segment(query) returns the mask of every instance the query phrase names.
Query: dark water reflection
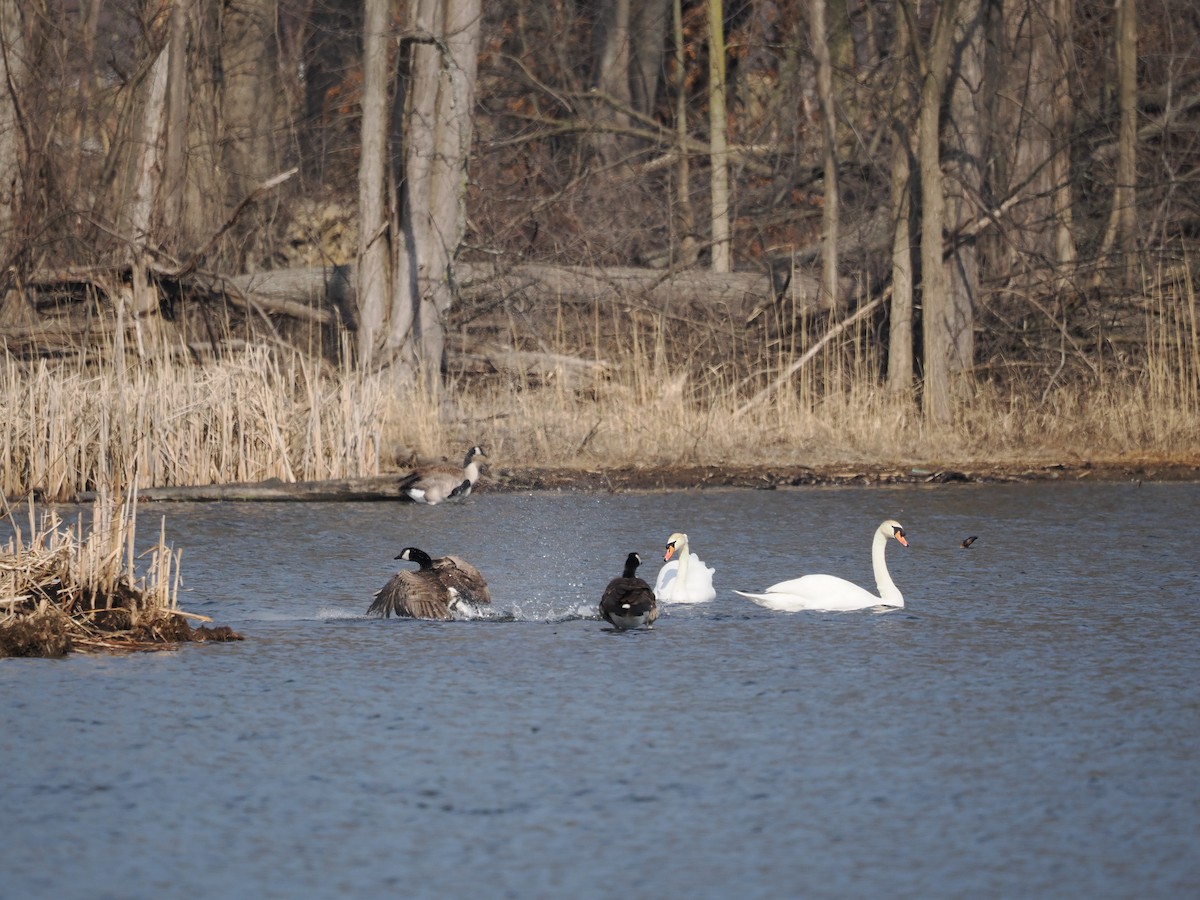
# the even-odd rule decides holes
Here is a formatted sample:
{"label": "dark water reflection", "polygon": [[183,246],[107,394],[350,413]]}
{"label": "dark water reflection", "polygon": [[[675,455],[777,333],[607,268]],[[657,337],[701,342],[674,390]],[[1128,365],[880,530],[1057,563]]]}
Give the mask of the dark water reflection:
{"label": "dark water reflection", "polygon": [[[107,897],[486,896],[534,897],[1186,896],[1200,891],[1200,666],[1197,649],[1200,572],[1193,540],[1198,485],[1056,485],[608,495],[478,495],[462,505],[143,505],[141,529],[148,539],[165,513],[169,539],[184,550],[185,606],[246,633],[245,643],[129,657],[0,662],[0,787],[5,825],[0,844],[3,896]],[[467,554],[488,575],[497,605],[516,621],[448,623],[367,620],[361,615],[406,544]],[[718,570],[716,602],[671,609],[653,632],[614,634],[587,615],[630,549],[652,561],[671,531],[687,530],[695,551]],[[820,569],[870,585],[869,539],[876,523],[894,515],[907,527],[911,548],[890,547],[888,560],[909,608],[886,613],[771,613],[729,593]]]}

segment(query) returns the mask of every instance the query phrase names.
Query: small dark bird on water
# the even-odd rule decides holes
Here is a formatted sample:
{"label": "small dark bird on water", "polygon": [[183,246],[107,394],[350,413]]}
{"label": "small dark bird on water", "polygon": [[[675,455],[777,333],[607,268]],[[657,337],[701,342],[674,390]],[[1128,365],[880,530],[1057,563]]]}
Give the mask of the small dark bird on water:
{"label": "small dark bird on water", "polygon": [[977,536],[969,536],[962,541],[960,546],[964,549],[970,548],[973,543],[977,540]]}
{"label": "small dark bird on water", "polygon": [[622,577],[613,579],[604,591],[599,608],[601,617],[610,623],[618,630],[625,630],[644,626],[649,629],[660,613],[653,589],[641,578],[636,577],[636,571],[642,560],[637,553],[631,553],[627,556]]}

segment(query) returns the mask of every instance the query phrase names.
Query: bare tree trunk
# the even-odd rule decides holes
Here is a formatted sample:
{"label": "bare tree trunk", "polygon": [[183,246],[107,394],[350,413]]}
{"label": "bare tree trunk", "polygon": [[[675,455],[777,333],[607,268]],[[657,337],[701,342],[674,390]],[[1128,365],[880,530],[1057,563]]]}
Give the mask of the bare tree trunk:
{"label": "bare tree trunk", "polygon": [[1067,137],[1074,131],[1074,108],[1069,79],[1074,69],[1072,31],[1074,16],[1074,0],[1050,0],[1052,21],[1044,51],[1054,74],[1052,93],[1054,147],[1050,167],[1050,177],[1054,192],[1053,212],[1055,223],[1055,256],[1062,280],[1069,278],[1078,258],[1074,235],[1070,143]]}
{"label": "bare tree trunk", "polygon": [[76,196],[83,156],[84,137],[89,131],[93,115],[93,96],[99,80],[95,70],[96,45],[102,0],[89,0],[80,4],[82,39],[80,43],[80,54],[82,58],[78,100],[72,125],[71,146],[74,152],[63,178],[63,197],[72,199]]}
{"label": "bare tree trunk", "polygon": [[686,69],[685,39],[682,15],[682,0],[673,0],[673,20],[676,74],[676,99],[675,120],[678,161],[676,169],[675,229],[678,236],[678,265],[685,267],[695,265],[699,254],[691,196],[688,144]]}
{"label": "bare tree trunk", "polygon": [[[222,163],[229,179],[227,198],[231,203],[238,203],[260,184],[279,170],[274,138],[277,121],[277,98],[281,95],[277,73],[278,47],[276,40],[276,0],[243,0],[226,8],[221,29],[221,59],[225,78],[221,104],[223,143]],[[241,231],[247,237],[241,244],[235,268],[241,270],[250,262],[268,255],[263,227],[252,227],[262,223],[263,217],[259,217]]]}
{"label": "bare tree trunk", "polygon": [[388,346],[395,356],[408,347],[415,347],[418,366],[431,388],[439,385],[444,339],[444,319],[453,299],[453,262],[464,232],[466,167],[472,136],[477,59],[481,22],[480,0],[419,0],[413,30],[418,37],[413,49],[407,108],[403,206],[401,217],[403,232],[398,254]]}
{"label": "bare tree trunk", "polygon": [[1118,150],[1111,216],[1102,245],[1101,256],[1109,256],[1115,245],[1124,256],[1127,274],[1132,271],[1132,253],[1136,245],[1136,152],[1137,130],[1136,114],[1137,70],[1137,21],[1135,0],[1116,0],[1117,24],[1116,51],[1120,121],[1118,139]]}
{"label": "bare tree trunk", "polygon": [[631,23],[632,55],[630,77],[633,108],[644,115],[653,115],[663,64],[663,51],[673,0],[642,0],[633,8]]}
{"label": "bare tree trunk", "polygon": [[386,192],[389,66],[388,62],[389,0],[367,0],[364,11],[363,66],[363,86],[361,128],[361,150],[358,181],[358,306],[356,342],[359,362],[366,367],[380,364],[385,320],[391,305],[391,252],[387,225]]}
{"label": "bare tree trunk", "polygon": [[910,113],[914,104],[907,72],[911,48],[911,38],[907,20],[901,8],[902,0],[898,0],[895,7],[897,32],[892,57],[894,69],[892,100],[891,204],[893,228],[891,260],[892,282],[888,351],[888,388],[897,392],[911,392],[914,373],[913,289],[913,241],[911,228],[913,185],[911,160],[913,152]]}
{"label": "bare tree trunk", "polygon": [[24,195],[22,158],[23,111],[21,105],[24,101],[27,71],[25,56],[24,24],[20,0],[0,0],[0,77],[4,78],[0,86],[0,258],[8,265],[16,243],[14,230],[20,221]]}
{"label": "bare tree trunk", "polygon": [[838,188],[836,131],[836,117],[832,81],[832,65],[826,30],[825,0],[812,0],[810,8],[810,21],[812,48],[817,65],[817,88],[822,117],[824,144],[824,164],[822,230],[822,284],[826,296],[831,299],[839,296],[838,279],[839,201]]}
{"label": "bare tree trunk", "polygon": [[607,98],[598,102],[593,112],[599,129],[594,138],[595,150],[605,163],[611,165],[621,158],[627,140],[614,132],[629,127],[629,118],[626,111],[632,107],[630,79],[631,47],[631,0],[607,0],[601,7],[602,24],[596,82],[597,89]]}
{"label": "bare tree trunk", "polygon": [[994,195],[1016,199],[1002,219],[1003,229],[993,238],[995,250],[991,255],[994,271],[1024,287],[1033,289],[1035,280],[1044,287],[1048,267],[1062,268],[1074,261],[1074,246],[1070,228],[1070,169],[1068,141],[1071,130],[1071,107],[1065,46],[1070,45],[1063,18],[1070,19],[1070,0],[1010,0],[991,29],[988,94],[995,98],[995,150],[991,164]]}
{"label": "bare tree trunk", "polygon": [[465,201],[468,163],[472,142],[478,54],[481,34],[482,0],[445,0],[442,28],[447,54],[441,66],[436,111],[437,130],[430,188],[430,262],[422,289],[421,322],[421,363],[431,384],[439,383],[445,340],[445,321],[453,301],[453,264],[465,233],[466,219]]}
{"label": "bare tree trunk", "polygon": [[730,195],[726,130],[726,69],[723,9],[723,0],[708,0],[709,82],[710,161],[711,171],[711,267],[713,272],[726,273],[732,270],[732,258],[730,216]]}
{"label": "bare tree trunk", "polygon": [[[986,5],[978,0],[963,0],[955,37],[957,64],[949,89],[949,110],[944,139],[948,149],[943,185],[946,202],[946,225],[951,234],[958,234],[983,212],[984,152],[988,122],[983,96]],[[946,310],[950,326],[949,343],[946,348],[948,369],[952,376],[970,370],[974,356],[974,314],[980,287],[980,269],[977,248],[972,239],[953,244],[947,258],[947,295]]]}
{"label": "bare tree trunk", "polygon": [[943,258],[945,203],[940,153],[940,110],[950,72],[950,51],[958,5],[957,0],[947,0],[937,11],[929,47],[923,68],[918,115],[918,160],[921,182],[921,247],[924,369],[923,410],[927,422],[938,425],[949,424],[952,415],[951,362],[955,353],[955,314],[948,295],[946,270]]}
{"label": "bare tree trunk", "polygon": [[158,306],[157,294],[148,283],[146,247],[153,242],[155,204],[161,188],[163,143],[166,126],[168,67],[171,49],[169,44],[159,54],[142,86],[146,94],[143,102],[133,183],[128,210],[130,230],[129,260],[132,273],[131,314],[136,317]]}
{"label": "bare tree trunk", "polygon": [[158,203],[162,228],[153,228],[152,241],[168,249],[176,249],[179,226],[183,217],[186,176],[186,150],[189,133],[188,43],[188,4],[182,0],[175,0],[170,6],[167,73],[165,145],[162,157],[162,169]]}

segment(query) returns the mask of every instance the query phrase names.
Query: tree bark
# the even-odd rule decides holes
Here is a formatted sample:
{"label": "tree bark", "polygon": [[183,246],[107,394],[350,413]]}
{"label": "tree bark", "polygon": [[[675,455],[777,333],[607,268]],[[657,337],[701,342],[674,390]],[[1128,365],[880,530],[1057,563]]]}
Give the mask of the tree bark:
{"label": "tree bark", "polygon": [[[158,306],[157,292],[150,286],[147,275],[148,266],[147,249],[153,242],[155,204],[161,188],[163,142],[166,125],[166,112],[170,48],[168,44],[158,55],[142,87],[145,93],[140,120],[139,149],[136,155],[128,213],[130,243],[127,254],[131,271],[129,296],[122,295],[117,304],[119,318],[127,312],[136,319]],[[123,353],[122,335],[125,329],[118,327],[117,354]],[[145,352],[138,332],[139,351]]]}
{"label": "tree bark", "polygon": [[[955,37],[957,64],[951,74],[947,122],[943,130],[947,159],[944,169],[943,187],[946,198],[946,227],[953,237],[979,217],[983,207],[986,132],[989,126],[983,93],[986,4],[978,0],[965,0],[961,3]],[[980,267],[976,243],[971,239],[954,239],[946,256],[947,301],[946,308],[950,324],[949,344],[946,348],[948,370],[952,376],[970,370],[974,356],[974,313],[980,291]]]}
{"label": "tree bark", "polygon": [[471,151],[476,95],[476,75],[481,32],[482,0],[446,0],[441,19],[447,54],[441,61],[436,110],[437,129],[430,187],[429,234],[433,241],[428,249],[430,262],[421,292],[421,333],[420,360],[430,385],[439,383],[445,340],[445,322],[454,299],[455,259],[465,234],[467,166]]}
{"label": "tree bark", "polygon": [[[253,191],[261,182],[279,170],[274,137],[278,123],[277,104],[280,88],[277,72],[279,52],[276,37],[276,0],[242,0],[227,7],[221,24],[221,63],[224,74],[222,98],[223,151],[221,157],[224,170],[228,173],[227,202],[236,203]],[[240,270],[269,255],[263,226],[265,217],[255,216],[254,226],[238,230],[245,236],[238,249],[236,267]]]}
{"label": "tree bark", "polygon": [[682,14],[682,0],[673,0],[673,23],[676,73],[675,88],[675,124],[677,163],[674,225],[678,244],[678,266],[689,267],[696,263],[699,253],[693,207],[691,201],[690,168],[688,146],[687,102],[685,37]]}
{"label": "tree bark", "polygon": [[912,198],[915,187],[912,177],[912,136],[910,112],[914,105],[908,76],[911,39],[907,20],[901,8],[903,0],[897,0],[895,6],[897,31],[892,59],[893,65],[891,181],[892,246],[891,251],[892,292],[890,311],[888,352],[888,388],[896,392],[907,392],[912,390],[914,371],[913,289],[914,283],[911,217],[913,210]]}
{"label": "tree bark", "polygon": [[952,362],[955,352],[955,335],[961,324],[955,321],[955,312],[950,302],[943,254],[945,203],[940,151],[940,111],[950,73],[950,52],[958,6],[957,0],[947,0],[937,11],[923,71],[918,114],[918,160],[921,182],[921,281],[924,378],[922,400],[926,422],[940,426],[948,424],[952,416]]}
{"label": "tree bark", "polygon": [[631,72],[631,96],[634,109],[645,116],[653,115],[663,66],[663,51],[674,0],[641,0],[632,11],[631,30],[632,46]]}
{"label": "tree bark", "polygon": [[24,129],[21,123],[23,112],[21,105],[24,101],[27,71],[25,55],[24,24],[20,0],[0,0],[0,76],[3,80],[0,84],[0,257],[8,264],[19,241],[15,233],[20,220],[24,195],[22,137]]}
{"label": "tree bark", "polygon": [[466,167],[471,146],[476,84],[476,72],[482,13],[480,0],[418,0],[413,32],[418,37],[413,47],[408,93],[404,179],[401,216],[402,238],[397,259],[389,349],[398,355],[408,346],[415,348],[417,366],[430,389],[439,388],[444,342],[444,320],[453,300],[454,262],[465,228]]}
{"label": "tree bark", "polygon": [[1102,257],[1108,256],[1116,247],[1124,258],[1126,276],[1133,275],[1133,252],[1136,246],[1136,226],[1137,64],[1137,21],[1135,0],[1116,0],[1115,6],[1117,15],[1115,39],[1118,83],[1119,125],[1117,160],[1113,191],[1112,209],[1101,252]]}
{"label": "tree bark", "polygon": [[708,70],[711,186],[711,270],[717,273],[726,273],[732,270],[732,258],[730,216],[730,195],[726,130],[726,69],[723,6],[722,0],[708,0],[708,20],[709,66]]}
{"label": "tree bark", "polygon": [[175,251],[185,207],[184,195],[187,173],[186,151],[189,129],[188,52],[188,4],[181,0],[174,0],[170,6],[167,58],[166,115],[161,180],[157,205],[159,209],[158,222],[150,236],[152,242],[166,249]]}
{"label": "tree bark", "polygon": [[822,261],[822,285],[829,298],[837,297],[838,274],[839,206],[837,160],[836,114],[832,81],[832,65],[826,29],[825,0],[813,0],[810,7],[810,23],[812,47],[817,66],[817,81],[818,97],[821,113],[824,152],[823,158]]}
{"label": "tree bark", "polygon": [[1074,16],[1074,0],[1050,0],[1052,20],[1047,42],[1043,45],[1047,60],[1054,73],[1052,96],[1054,144],[1049,169],[1054,194],[1053,211],[1055,226],[1055,256],[1060,272],[1060,285],[1071,276],[1078,258],[1074,231],[1071,157],[1069,135],[1073,134],[1075,114],[1069,78],[1074,69],[1072,32]]}
{"label": "tree bark", "polygon": [[601,7],[600,47],[597,64],[596,87],[606,99],[596,101],[593,110],[598,128],[594,138],[595,150],[605,165],[614,165],[622,156],[628,139],[617,133],[628,129],[630,122],[627,110],[632,109],[631,78],[631,0],[607,0]]}
{"label": "tree bark", "polygon": [[385,320],[392,303],[391,254],[387,224],[386,193],[389,64],[388,60],[389,0],[367,0],[364,11],[362,112],[361,117],[361,149],[358,180],[358,248],[357,327],[356,342],[359,364],[369,367],[380,364]]}
{"label": "tree bark", "polygon": [[994,98],[994,151],[991,165],[993,197],[1016,198],[990,243],[993,272],[1021,288],[1034,288],[1054,267],[1065,277],[1065,268],[1074,262],[1074,244],[1071,232],[1069,139],[1072,118],[1069,85],[1070,68],[1065,56],[1071,0],[1010,0],[990,29],[987,96]]}

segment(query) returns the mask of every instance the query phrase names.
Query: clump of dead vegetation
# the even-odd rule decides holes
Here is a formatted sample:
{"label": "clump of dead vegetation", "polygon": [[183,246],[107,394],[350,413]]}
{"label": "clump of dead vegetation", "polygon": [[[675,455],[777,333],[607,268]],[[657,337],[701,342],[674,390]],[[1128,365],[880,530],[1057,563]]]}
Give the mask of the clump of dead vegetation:
{"label": "clump of dead vegetation", "polygon": [[138,651],[173,648],[184,642],[241,640],[241,636],[227,627],[192,626],[191,621],[210,622],[207,617],[181,611],[178,606],[180,552],[166,545],[164,522],[157,544],[148,551],[149,564],[143,576],[135,573],[136,493],[119,500],[103,492],[92,505],[90,527],[85,527],[83,514],[72,524],[63,521],[53,509],[38,514],[31,503],[25,528],[6,506],[4,512],[13,533],[0,548],[0,656],[60,657],[70,652]]}

